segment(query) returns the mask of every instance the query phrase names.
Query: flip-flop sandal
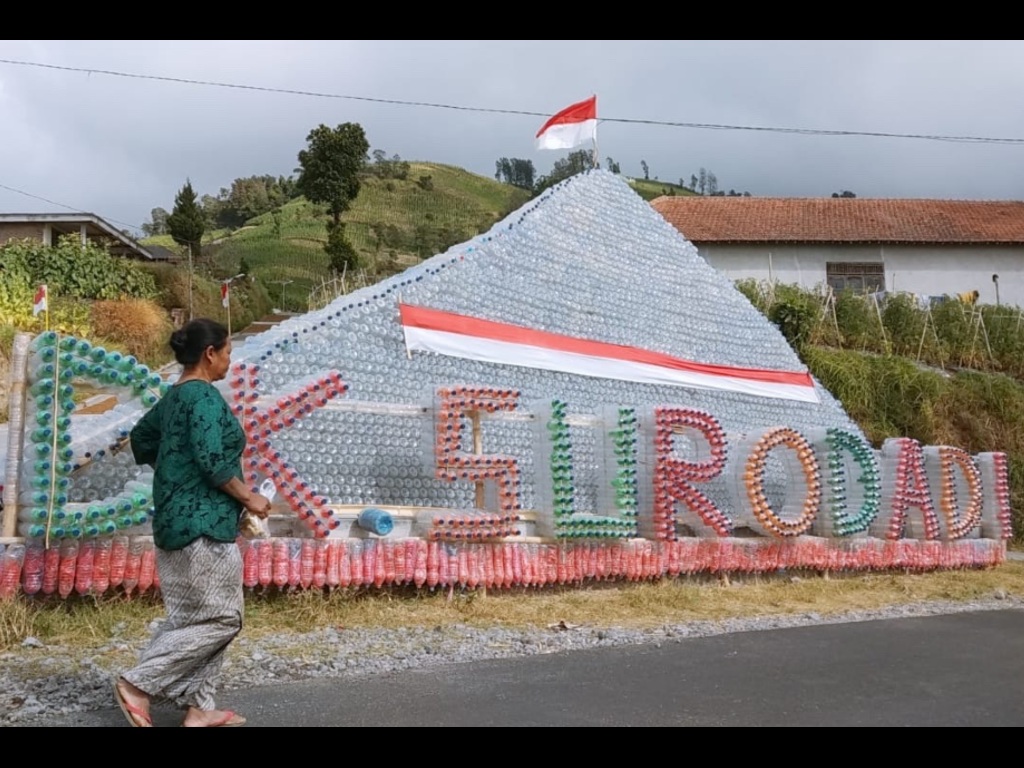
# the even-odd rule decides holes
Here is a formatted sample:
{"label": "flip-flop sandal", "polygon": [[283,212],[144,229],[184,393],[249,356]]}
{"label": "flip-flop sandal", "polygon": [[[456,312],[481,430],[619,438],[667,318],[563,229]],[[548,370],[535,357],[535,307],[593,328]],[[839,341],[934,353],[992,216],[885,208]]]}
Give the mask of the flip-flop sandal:
{"label": "flip-flop sandal", "polygon": [[230,710],[229,710],[224,712],[224,717],[220,720],[210,725],[209,727],[235,727],[244,725],[247,719]]}
{"label": "flip-flop sandal", "polygon": [[236,727],[244,725],[247,721],[244,717],[230,710],[226,710],[220,719],[205,726],[182,726],[185,727]]}
{"label": "flip-flop sandal", "polygon": [[[120,709],[132,727],[152,727],[152,720],[150,715],[132,704],[125,699],[116,680],[113,687],[115,697]],[[139,719],[143,720],[140,724]]]}

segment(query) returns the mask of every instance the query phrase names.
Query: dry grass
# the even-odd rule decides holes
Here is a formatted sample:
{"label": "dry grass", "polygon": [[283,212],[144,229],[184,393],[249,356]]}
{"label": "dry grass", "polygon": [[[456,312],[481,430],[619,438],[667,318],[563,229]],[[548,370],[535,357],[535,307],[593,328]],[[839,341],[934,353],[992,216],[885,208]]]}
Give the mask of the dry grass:
{"label": "dry grass", "polygon": [[[996,568],[923,574],[875,574],[839,576],[763,577],[678,579],[636,584],[599,584],[584,587],[540,590],[456,591],[450,598],[446,590],[431,592],[406,589],[252,594],[247,601],[245,634],[250,637],[287,632],[301,633],[328,627],[361,628],[432,627],[455,623],[477,626],[534,627],[559,623],[594,626],[656,627],[667,623],[814,612],[824,616],[901,604],[932,601],[966,601],[991,598],[999,594],[1024,600],[1024,562],[1010,561]],[[145,639],[150,621],[163,615],[159,600],[111,598],[36,601],[22,600],[0,604],[0,651],[14,648],[29,634],[48,644],[89,650],[108,643],[115,637],[130,642]]]}
{"label": "dry grass", "polygon": [[823,615],[929,600],[963,601],[991,597],[998,592],[1024,599],[1024,563],[1012,562],[994,569],[907,575],[866,575],[824,578],[816,576],[791,579],[779,577],[746,577],[742,579],[680,579],[638,584],[606,585],[572,589],[457,592],[450,601],[445,591],[412,596],[376,592],[362,596],[343,593],[324,595],[312,592],[278,595],[268,601],[249,601],[248,633],[279,632],[282,624],[300,633],[325,626],[366,627],[430,627],[455,622],[477,626],[545,626],[559,622],[600,626],[652,627],[669,622],[712,620],[745,616],[816,612]]}
{"label": "dry grass", "polygon": [[153,363],[162,362],[168,355],[168,340],[173,329],[167,312],[154,302],[140,299],[122,301],[98,301],[92,305],[92,322],[96,336],[113,341],[117,348],[142,360]]}

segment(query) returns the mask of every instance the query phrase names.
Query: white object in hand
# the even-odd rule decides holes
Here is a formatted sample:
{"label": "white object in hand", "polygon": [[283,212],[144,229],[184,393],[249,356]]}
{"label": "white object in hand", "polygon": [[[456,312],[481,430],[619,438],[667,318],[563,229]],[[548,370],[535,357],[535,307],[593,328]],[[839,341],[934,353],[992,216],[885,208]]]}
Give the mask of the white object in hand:
{"label": "white object in hand", "polygon": [[272,478],[266,478],[259,488],[259,494],[267,499],[268,501],[273,502],[273,500],[276,495],[277,490]]}

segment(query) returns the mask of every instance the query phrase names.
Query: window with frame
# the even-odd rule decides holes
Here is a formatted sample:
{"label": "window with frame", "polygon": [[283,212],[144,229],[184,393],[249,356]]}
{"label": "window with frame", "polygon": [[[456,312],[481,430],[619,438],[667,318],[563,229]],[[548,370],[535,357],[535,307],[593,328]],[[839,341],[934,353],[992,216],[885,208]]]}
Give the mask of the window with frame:
{"label": "window with frame", "polygon": [[826,276],[827,284],[837,293],[848,290],[857,293],[873,293],[885,290],[885,281],[884,264],[878,262],[870,263],[848,262],[826,262]]}

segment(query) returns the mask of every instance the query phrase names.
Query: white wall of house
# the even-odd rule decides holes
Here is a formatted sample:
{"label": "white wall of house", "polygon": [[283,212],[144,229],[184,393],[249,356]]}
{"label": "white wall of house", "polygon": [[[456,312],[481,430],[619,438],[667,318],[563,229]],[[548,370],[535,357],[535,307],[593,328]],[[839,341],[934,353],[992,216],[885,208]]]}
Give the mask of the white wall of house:
{"label": "white wall of house", "polygon": [[996,304],[996,288],[991,275],[998,274],[998,297],[1000,303],[1024,308],[1024,247],[979,246],[811,245],[697,245],[699,253],[711,265],[734,280],[745,278],[767,280],[771,275],[778,282],[812,288],[826,283],[826,264],[832,262],[883,263],[886,290],[931,295],[956,294],[973,290],[979,290],[979,303]]}

